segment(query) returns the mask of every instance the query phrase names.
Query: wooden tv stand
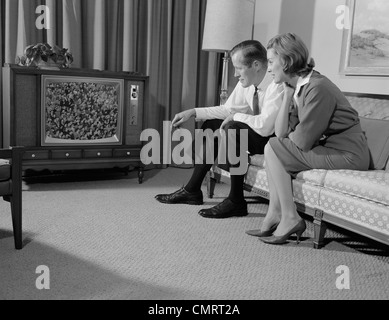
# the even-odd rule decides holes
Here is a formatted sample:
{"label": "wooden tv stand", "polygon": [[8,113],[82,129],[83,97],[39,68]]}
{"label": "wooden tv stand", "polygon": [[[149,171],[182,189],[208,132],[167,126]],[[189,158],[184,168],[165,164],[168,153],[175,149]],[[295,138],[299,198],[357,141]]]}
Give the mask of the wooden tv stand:
{"label": "wooden tv stand", "polygon": [[[41,70],[34,67],[23,67],[15,65],[4,65],[3,70],[3,106],[1,113],[3,122],[2,139],[2,147],[6,148],[10,146],[25,146],[25,152],[23,158],[23,170],[78,170],[112,168],[119,168],[127,171],[131,168],[138,168],[139,183],[143,182],[143,165],[140,158],[141,149],[143,145],[140,139],[141,132],[146,128],[146,108],[148,104],[148,77],[130,73],[77,69]],[[42,142],[42,127],[44,108],[42,104],[42,96],[41,92],[43,75],[73,77],[77,77],[110,80],[122,80],[123,100],[120,136],[121,140],[114,143],[93,143],[89,142],[77,144],[68,143],[64,144],[47,145]],[[136,96],[136,103],[130,98],[134,86],[139,89]]]}

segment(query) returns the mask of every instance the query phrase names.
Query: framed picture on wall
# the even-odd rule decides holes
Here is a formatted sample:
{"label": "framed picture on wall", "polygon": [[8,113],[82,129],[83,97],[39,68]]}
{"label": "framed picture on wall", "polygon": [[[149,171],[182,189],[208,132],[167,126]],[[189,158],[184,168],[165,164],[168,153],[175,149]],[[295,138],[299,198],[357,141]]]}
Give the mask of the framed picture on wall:
{"label": "framed picture on wall", "polygon": [[389,0],[348,0],[347,7],[349,10],[350,18],[344,29],[340,73],[346,75],[389,76]]}

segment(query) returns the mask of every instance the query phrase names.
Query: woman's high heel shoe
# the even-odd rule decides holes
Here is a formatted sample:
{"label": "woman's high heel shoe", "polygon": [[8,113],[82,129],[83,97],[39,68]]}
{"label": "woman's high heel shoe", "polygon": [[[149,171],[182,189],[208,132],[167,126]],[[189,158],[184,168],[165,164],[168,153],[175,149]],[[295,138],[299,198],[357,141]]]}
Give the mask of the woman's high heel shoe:
{"label": "woman's high heel shoe", "polygon": [[297,234],[297,244],[299,244],[301,235],[303,234],[306,229],[306,224],[304,220],[300,220],[297,225],[284,235],[280,236],[273,236],[275,235],[268,237],[260,238],[260,240],[268,244],[273,244],[278,245],[287,243],[288,238],[293,234]]}
{"label": "woman's high heel shoe", "polygon": [[279,224],[274,224],[270,229],[265,231],[257,230],[250,230],[246,231],[246,235],[247,234],[251,236],[260,237],[268,237],[272,236],[278,225]]}

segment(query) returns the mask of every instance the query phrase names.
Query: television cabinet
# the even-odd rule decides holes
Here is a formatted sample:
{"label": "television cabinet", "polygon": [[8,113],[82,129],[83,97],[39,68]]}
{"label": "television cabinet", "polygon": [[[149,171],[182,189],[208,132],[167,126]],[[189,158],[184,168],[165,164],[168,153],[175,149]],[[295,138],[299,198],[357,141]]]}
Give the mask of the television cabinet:
{"label": "television cabinet", "polygon": [[25,147],[22,164],[23,171],[30,170],[38,171],[45,170],[77,170],[115,168],[124,169],[127,173],[130,168],[138,169],[139,184],[143,182],[143,165],[139,156],[143,145],[139,137],[146,126],[146,117],[148,101],[148,77],[132,73],[77,69],[44,70],[33,67],[25,67],[6,64],[3,68],[3,104],[1,112],[3,124],[2,129],[2,148],[19,145]]}

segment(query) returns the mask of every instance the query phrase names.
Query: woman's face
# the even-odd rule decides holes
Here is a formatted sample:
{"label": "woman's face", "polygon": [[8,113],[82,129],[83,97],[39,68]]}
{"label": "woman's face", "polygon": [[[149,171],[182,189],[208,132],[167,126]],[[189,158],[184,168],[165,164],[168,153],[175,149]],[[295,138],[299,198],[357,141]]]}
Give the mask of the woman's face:
{"label": "woman's face", "polygon": [[268,71],[272,76],[276,84],[281,84],[288,81],[290,79],[288,75],[284,73],[284,64],[279,55],[277,54],[276,53],[274,49],[270,49],[267,51],[268,63]]}

